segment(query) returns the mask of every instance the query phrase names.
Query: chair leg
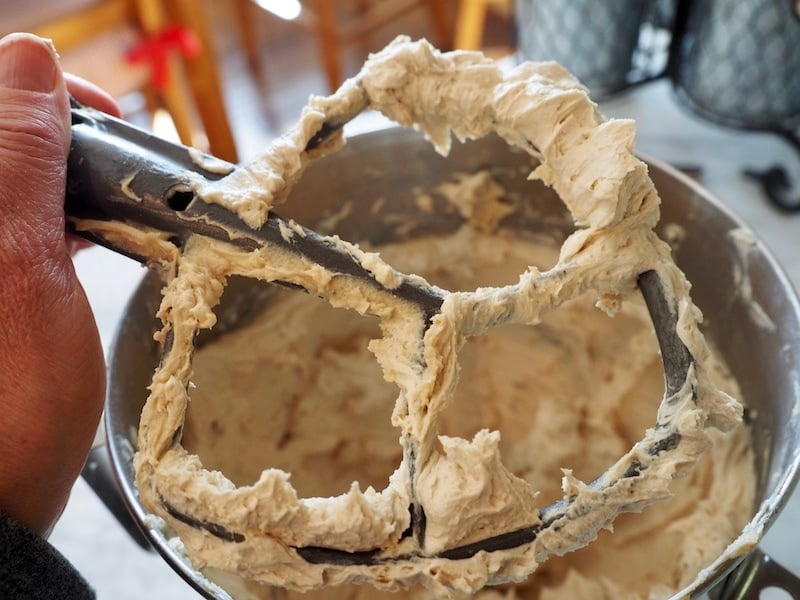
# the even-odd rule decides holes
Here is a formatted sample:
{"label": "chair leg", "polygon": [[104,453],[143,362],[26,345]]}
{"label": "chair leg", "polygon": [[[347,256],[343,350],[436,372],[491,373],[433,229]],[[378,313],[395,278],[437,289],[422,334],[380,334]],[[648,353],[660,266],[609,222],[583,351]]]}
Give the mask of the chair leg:
{"label": "chair leg", "polygon": [[488,6],[487,0],[460,0],[459,2],[454,43],[454,47],[458,49],[471,50],[479,50],[482,46],[484,28]]}
{"label": "chair leg", "polygon": [[316,0],[316,22],[315,27],[319,49],[326,74],[329,90],[332,92],[336,90],[342,81],[341,48],[337,23],[337,15],[333,0]]}
{"label": "chair leg", "polygon": [[362,14],[366,12],[370,9],[373,0],[353,0],[353,4],[357,13]]}
{"label": "chair leg", "polygon": [[203,7],[197,5],[196,0],[173,0],[169,3],[173,11],[173,19],[187,27],[197,35],[201,43],[201,51],[196,57],[182,60],[193,102],[196,108],[209,142],[209,147],[212,154],[231,162],[237,162],[237,152],[223,97],[220,78],[213,41]]}
{"label": "chair leg", "polygon": [[427,0],[427,4],[433,23],[437,40],[437,44],[440,50],[450,50],[453,46],[453,40],[449,16],[446,3],[441,0]]}
{"label": "chair leg", "polygon": [[192,0],[135,0],[136,17],[142,30],[148,35],[158,35],[169,23],[176,23],[189,29],[200,39],[200,55],[186,59],[172,51],[169,57],[169,74],[164,91],[160,95],[163,105],[170,114],[181,141],[192,146],[195,129],[192,107],[196,108],[206,136],[211,153],[232,162],[236,161],[237,155],[222,96],[212,39],[203,10]]}
{"label": "chair leg", "polygon": [[234,0],[234,8],[238,25],[239,33],[242,45],[249,67],[253,73],[259,74],[261,66],[259,46],[254,27],[257,16],[252,4],[252,0]]}
{"label": "chair leg", "polygon": [[183,77],[179,77],[180,61],[175,57],[170,57],[170,68],[173,75],[162,94],[163,105],[169,113],[182,143],[190,146],[194,145],[194,133],[195,129],[192,123],[191,115],[188,109],[187,99],[185,90],[186,84]]}
{"label": "chair leg", "polygon": [[[193,130],[191,116],[187,109],[187,104],[183,88],[179,79],[173,76],[169,78],[163,91],[154,93],[160,104],[169,112],[182,143],[191,146]],[[162,0],[135,0],[134,4],[137,21],[145,35],[155,35],[168,23],[169,18]],[[169,71],[174,74],[181,65],[177,57],[169,56]]]}

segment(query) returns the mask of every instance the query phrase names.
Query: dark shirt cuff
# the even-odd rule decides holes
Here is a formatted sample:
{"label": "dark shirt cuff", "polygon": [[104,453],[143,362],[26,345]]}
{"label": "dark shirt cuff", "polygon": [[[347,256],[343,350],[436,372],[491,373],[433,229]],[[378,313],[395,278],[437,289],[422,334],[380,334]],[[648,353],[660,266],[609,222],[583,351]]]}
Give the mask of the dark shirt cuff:
{"label": "dark shirt cuff", "polygon": [[2,597],[17,600],[51,600],[55,599],[74,600],[95,599],[95,594],[86,581],[62,555],[45,540],[5,514],[0,513],[0,588]]}

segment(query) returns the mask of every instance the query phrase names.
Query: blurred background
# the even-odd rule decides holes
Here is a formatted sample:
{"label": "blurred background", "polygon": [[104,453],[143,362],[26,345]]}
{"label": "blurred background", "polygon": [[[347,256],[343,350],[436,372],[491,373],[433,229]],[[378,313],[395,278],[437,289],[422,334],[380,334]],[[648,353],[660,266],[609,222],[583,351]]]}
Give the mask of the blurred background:
{"label": "blurred background", "polygon": [[[128,119],[150,127],[154,123],[159,133],[231,160],[246,160],[297,119],[310,94],[328,94],[357,71],[370,52],[380,49],[400,33],[427,38],[442,49],[452,48],[459,2],[455,0],[260,0],[4,0],[0,8],[0,33],[31,30],[54,40],[66,69],[98,83],[118,99]],[[465,27],[480,34],[474,46],[482,45],[483,32],[508,55],[513,49],[512,0],[496,0],[484,4]]]}
{"label": "blurred background", "polygon": [[[800,6],[799,0],[374,0],[3,0],[0,4],[0,34],[28,30],[53,39],[67,69],[104,87],[120,102],[126,118],[165,137],[233,161],[247,162],[296,121],[310,94],[328,95],[342,80],[355,74],[367,56],[401,34],[428,39],[440,49],[481,49],[509,69],[522,59],[556,59],[586,83],[605,116],[637,119],[637,151],[676,166],[702,182],[764,240],[783,265],[795,286],[800,285],[800,267],[796,247],[800,193],[793,183],[800,180],[798,129],[800,122]],[[160,558],[139,548],[81,480],[50,541],[82,571],[103,598],[199,598]],[[93,305],[106,351],[110,346],[125,303],[142,276],[141,266],[98,247],[79,253],[75,264]],[[800,574],[800,555],[794,533],[800,528],[800,501],[795,495],[764,543],[766,550]],[[367,115],[344,130],[351,134],[387,125]]]}
{"label": "blurred background", "polygon": [[[355,74],[369,53],[381,48],[399,34],[427,38],[441,49],[480,49],[510,65],[521,59],[558,60],[589,87],[595,100],[603,102],[654,81],[668,80],[673,100],[702,120],[738,129],[776,134],[785,142],[787,153],[800,153],[797,130],[800,117],[800,23],[797,0],[428,0],[4,0],[0,9],[0,33],[26,29],[53,39],[67,69],[101,85],[119,100],[126,117],[165,136],[233,161],[247,160],[295,121],[310,94],[329,94],[346,78]],[[782,164],[748,172],[772,203],[787,211],[800,209],[800,195],[792,192],[791,176]]]}

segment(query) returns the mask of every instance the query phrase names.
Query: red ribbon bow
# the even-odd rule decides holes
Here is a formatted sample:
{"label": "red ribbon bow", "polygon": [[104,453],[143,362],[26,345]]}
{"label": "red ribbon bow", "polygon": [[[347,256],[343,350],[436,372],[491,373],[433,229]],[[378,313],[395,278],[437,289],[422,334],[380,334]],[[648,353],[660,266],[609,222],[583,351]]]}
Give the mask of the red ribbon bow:
{"label": "red ribbon bow", "polygon": [[183,26],[177,25],[168,25],[156,33],[142,39],[127,51],[126,56],[127,61],[134,64],[141,63],[149,63],[151,67],[150,81],[153,88],[158,92],[163,92],[166,88],[169,78],[169,55],[173,49],[179,51],[182,56],[188,58],[193,58],[198,55],[201,49],[201,42],[193,31]]}

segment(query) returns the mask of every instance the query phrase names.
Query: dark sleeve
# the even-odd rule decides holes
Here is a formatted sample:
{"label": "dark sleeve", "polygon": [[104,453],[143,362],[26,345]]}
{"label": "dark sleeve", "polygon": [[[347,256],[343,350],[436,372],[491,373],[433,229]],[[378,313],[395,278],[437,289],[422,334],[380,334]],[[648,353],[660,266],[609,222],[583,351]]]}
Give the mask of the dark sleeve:
{"label": "dark sleeve", "polygon": [[0,597],[18,600],[51,600],[55,599],[74,600],[92,599],[96,596],[87,583],[67,560],[45,540],[6,515],[0,513]]}

